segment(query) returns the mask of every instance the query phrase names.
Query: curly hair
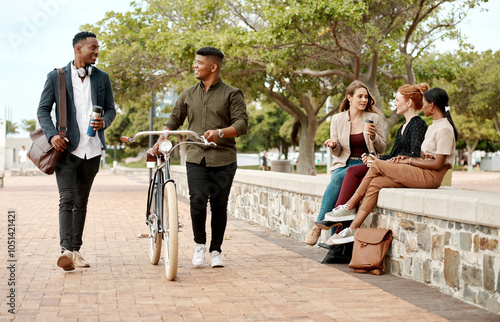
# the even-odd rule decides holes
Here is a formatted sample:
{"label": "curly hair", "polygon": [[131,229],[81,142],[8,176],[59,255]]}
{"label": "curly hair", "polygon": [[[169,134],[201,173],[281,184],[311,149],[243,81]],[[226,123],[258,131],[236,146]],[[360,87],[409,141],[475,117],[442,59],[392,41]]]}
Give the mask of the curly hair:
{"label": "curly hair", "polygon": [[77,33],[74,37],[72,42],[73,44],[73,48],[80,42],[84,40],[86,40],[87,37],[91,37],[96,38],[98,37],[93,33],[88,31],[84,31]]}

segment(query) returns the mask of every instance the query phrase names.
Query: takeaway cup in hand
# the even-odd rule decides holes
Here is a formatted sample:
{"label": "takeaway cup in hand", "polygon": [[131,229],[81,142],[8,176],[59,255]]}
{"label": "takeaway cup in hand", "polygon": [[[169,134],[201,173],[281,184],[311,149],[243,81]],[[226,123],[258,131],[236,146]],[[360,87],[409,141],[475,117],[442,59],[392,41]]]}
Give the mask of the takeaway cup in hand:
{"label": "takeaway cup in hand", "polygon": [[88,128],[87,134],[92,137],[95,137],[96,131],[91,125],[91,122],[95,120],[95,118],[99,117],[101,116],[103,111],[102,107],[95,105],[97,106],[94,106],[91,116]]}
{"label": "takeaway cup in hand", "polygon": [[371,131],[370,130],[372,126],[371,124],[375,123],[371,120],[367,119],[364,122],[364,132],[368,134],[369,135],[371,135]]}

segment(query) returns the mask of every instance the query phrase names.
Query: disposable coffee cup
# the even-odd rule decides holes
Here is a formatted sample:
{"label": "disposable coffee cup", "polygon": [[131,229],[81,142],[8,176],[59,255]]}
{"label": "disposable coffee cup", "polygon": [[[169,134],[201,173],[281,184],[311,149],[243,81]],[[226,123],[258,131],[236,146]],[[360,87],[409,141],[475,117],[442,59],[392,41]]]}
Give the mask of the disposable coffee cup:
{"label": "disposable coffee cup", "polygon": [[375,123],[371,120],[368,119],[364,121],[364,132],[368,132],[368,124],[372,124]]}

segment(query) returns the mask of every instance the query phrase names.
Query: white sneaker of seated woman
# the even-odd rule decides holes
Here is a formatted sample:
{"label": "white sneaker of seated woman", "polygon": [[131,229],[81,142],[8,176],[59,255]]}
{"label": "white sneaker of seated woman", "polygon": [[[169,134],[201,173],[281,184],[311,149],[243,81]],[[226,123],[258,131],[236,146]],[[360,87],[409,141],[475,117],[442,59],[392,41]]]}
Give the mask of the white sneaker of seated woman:
{"label": "white sneaker of seated woman", "polygon": [[325,214],[325,216],[324,220],[332,221],[337,222],[353,220],[355,217],[355,209],[349,210],[347,205],[340,205],[334,209],[330,212]]}

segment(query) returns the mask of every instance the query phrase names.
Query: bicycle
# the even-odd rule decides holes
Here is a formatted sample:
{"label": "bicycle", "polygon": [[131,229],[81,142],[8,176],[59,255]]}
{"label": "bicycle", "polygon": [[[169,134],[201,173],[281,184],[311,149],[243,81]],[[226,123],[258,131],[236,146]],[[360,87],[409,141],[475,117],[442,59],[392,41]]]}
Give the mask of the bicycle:
{"label": "bicycle", "polygon": [[185,130],[169,131],[171,130],[163,130],[161,131],[147,131],[139,132],[131,138],[122,136],[120,141],[128,143],[134,142],[137,137],[144,135],[163,135],[168,138],[171,134],[191,135],[201,142],[191,141],[187,141],[181,142],[173,146],[172,142],[167,139],[159,145],[160,156],[153,156],[148,152],[148,161],[156,161],[156,169],[149,186],[146,213],[146,223],[149,228],[149,234],[138,234],[142,238],[150,238],[150,243],[148,253],[150,264],[157,265],[160,259],[162,243],[162,239],[166,243],[164,256],[166,275],[168,280],[173,281],[177,277],[178,257],[178,233],[184,224],[178,222],[177,196],[175,183],[170,174],[170,154],[177,147],[183,144],[198,144],[206,146],[217,147],[216,143],[207,141],[204,136],[199,136],[196,132]]}

